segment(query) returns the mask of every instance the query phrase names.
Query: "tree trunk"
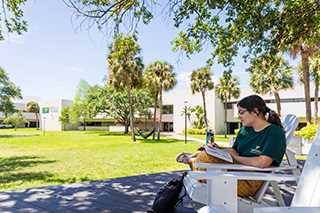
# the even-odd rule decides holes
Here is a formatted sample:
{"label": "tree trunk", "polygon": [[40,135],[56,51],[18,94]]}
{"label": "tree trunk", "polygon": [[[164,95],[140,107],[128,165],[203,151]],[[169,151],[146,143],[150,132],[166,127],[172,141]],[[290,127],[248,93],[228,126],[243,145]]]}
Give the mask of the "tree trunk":
{"label": "tree trunk", "polygon": [[136,141],[134,128],[133,117],[132,102],[131,98],[130,83],[130,79],[128,79],[127,82],[127,95],[129,104],[130,120],[130,126],[132,138],[133,141]]}
{"label": "tree trunk", "polygon": [[301,51],[302,62],[303,72],[303,78],[305,94],[306,113],[306,117],[307,123],[311,123],[311,106],[310,91],[310,87],[309,68],[308,59],[308,55],[307,51]]}
{"label": "tree trunk", "polygon": [[225,102],[224,106],[225,110],[225,138],[227,138],[227,100],[225,97]]}
{"label": "tree trunk", "polygon": [[129,130],[129,126],[128,122],[124,122],[125,126],[125,130],[124,134],[128,134]]}
{"label": "tree trunk", "polygon": [[206,107],[205,92],[204,91],[200,92],[202,93],[203,102],[204,112],[205,126],[206,131],[208,128],[207,115],[206,111],[207,113]]}
{"label": "tree trunk", "polygon": [[35,113],[36,117],[36,128],[38,131],[38,115],[39,114]]}
{"label": "tree trunk", "polygon": [[85,130],[86,125],[86,122],[84,117],[84,126],[83,124],[84,128],[84,132],[86,129]]}
{"label": "tree trunk", "polygon": [[[154,119],[153,124],[155,130],[156,127],[156,115],[157,105],[158,95],[158,91],[157,91],[155,96],[155,100],[154,113]],[[155,140],[155,132],[157,131],[154,131],[153,134],[153,140]]]}
{"label": "tree trunk", "polygon": [[314,105],[314,124],[317,124],[318,118],[318,107],[319,91],[319,80],[315,80],[315,90]]}
{"label": "tree trunk", "polygon": [[160,113],[159,117],[158,132],[158,140],[160,140],[160,131],[161,127],[160,129],[161,125],[161,122],[162,118],[161,120],[162,116],[162,88],[160,88],[160,93],[159,108]]}
{"label": "tree trunk", "polygon": [[281,116],[281,108],[280,97],[278,91],[275,91],[273,92],[275,97],[277,107],[277,111],[280,118]]}

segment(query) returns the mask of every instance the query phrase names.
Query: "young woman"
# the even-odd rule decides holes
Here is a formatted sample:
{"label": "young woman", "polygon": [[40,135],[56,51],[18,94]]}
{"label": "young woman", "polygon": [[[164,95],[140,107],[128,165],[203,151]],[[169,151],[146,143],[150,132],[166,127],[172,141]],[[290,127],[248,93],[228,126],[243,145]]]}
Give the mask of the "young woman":
{"label": "young woman", "polygon": [[[237,105],[238,109],[238,117],[241,121],[243,125],[238,134],[232,148],[224,148],[232,157],[235,164],[241,164],[263,168],[271,166],[279,166],[285,153],[286,143],[285,133],[280,120],[276,112],[267,107],[264,100],[259,95],[251,95],[240,100]],[[180,153],[177,157],[178,162],[188,163],[190,166],[194,163],[230,163],[228,162],[209,155],[204,151],[203,151],[197,155],[186,153]],[[242,196],[242,197],[254,195],[255,193],[260,187],[263,181],[249,180],[238,180],[238,196]],[[209,144],[209,145],[221,148],[214,142]],[[198,169],[193,167],[194,170],[204,170],[202,169]]]}

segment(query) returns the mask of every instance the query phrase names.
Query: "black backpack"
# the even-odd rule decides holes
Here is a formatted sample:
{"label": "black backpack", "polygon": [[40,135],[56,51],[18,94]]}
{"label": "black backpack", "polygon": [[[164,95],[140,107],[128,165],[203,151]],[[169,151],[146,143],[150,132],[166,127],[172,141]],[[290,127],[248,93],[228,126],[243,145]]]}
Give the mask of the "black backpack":
{"label": "black backpack", "polygon": [[[184,177],[188,174],[187,173],[186,171],[182,176],[177,179],[173,179],[168,182],[162,187],[160,189],[157,194],[153,204],[152,209],[157,213],[167,213],[173,210],[183,201],[183,197],[187,196],[186,195],[186,191],[184,188],[184,193],[185,194],[180,197],[179,198],[180,193],[184,187],[183,182]],[[153,211],[149,211],[147,212],[151,212]]]}

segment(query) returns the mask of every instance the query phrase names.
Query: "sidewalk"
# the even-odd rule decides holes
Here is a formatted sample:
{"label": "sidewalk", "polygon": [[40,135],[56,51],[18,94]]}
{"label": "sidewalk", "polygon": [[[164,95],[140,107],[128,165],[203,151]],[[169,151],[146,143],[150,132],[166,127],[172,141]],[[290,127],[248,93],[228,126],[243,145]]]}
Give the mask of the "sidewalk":
{"label": "sidewalk", "polygon": [[[178,134],[171,132],[161,132],[161,136],[166,137],[168,137],[180,140],[185,140],[185,136],[183,135]],[[206,143],[206,141],[204,140],[199,139],[190,137],[187,134],[187,142],[195,142]],[[229,144],[230,143],[216,141],[214,142],[218,144],[219,145],[228,146]]]}

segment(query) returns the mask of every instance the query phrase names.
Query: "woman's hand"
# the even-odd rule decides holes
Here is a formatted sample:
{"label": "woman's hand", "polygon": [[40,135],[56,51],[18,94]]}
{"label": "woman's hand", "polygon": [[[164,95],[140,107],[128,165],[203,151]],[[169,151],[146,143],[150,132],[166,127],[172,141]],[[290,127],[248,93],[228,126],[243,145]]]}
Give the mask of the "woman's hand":
{"label": "woman's hand", "polygon": [[235,156],[239,156],[240,155],[236,152],[237,151],[231,148],[228,149],[223,149],[226,151],[234,158]]}
{"label": "woman's hand", "polygon": [[209,141],[209,143],[207,145],[218,148],[221,148],[214,142]]}

